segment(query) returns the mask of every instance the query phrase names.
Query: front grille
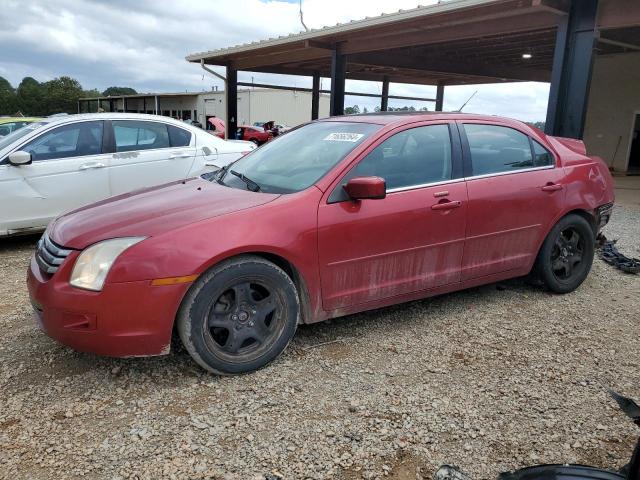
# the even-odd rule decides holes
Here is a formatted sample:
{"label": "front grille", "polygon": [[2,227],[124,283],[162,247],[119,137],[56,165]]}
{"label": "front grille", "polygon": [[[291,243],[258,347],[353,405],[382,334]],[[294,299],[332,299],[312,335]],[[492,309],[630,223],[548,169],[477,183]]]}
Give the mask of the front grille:
{"label": "front grille", "polygon": [[63,248],[52,241],[49,238],[45,233],[39,241],[37,245],[36,254],[36,261],[41,270],[46,273],[52,275],[57,271],[59,267],[70,253],[72,250]]}

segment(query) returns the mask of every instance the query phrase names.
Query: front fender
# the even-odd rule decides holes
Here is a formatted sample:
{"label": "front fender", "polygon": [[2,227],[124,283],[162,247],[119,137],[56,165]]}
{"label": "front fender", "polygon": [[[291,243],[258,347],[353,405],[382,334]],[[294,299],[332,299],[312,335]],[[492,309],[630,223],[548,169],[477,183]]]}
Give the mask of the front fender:
{"label": "front fender", "polygon": [[317,246],[317,209],[322,193],[314,186],[302,192],[282,196],[271,203],[205,220],[147,239],[127,250],[117,259],[107,279],[107,283],[126,282],[164,278],[200,275],[221,261],[234,256],[249,253],[259,253],[275,255],[282,258],[294,266],[309,291],[310,312],[320,312],[320,285]]}

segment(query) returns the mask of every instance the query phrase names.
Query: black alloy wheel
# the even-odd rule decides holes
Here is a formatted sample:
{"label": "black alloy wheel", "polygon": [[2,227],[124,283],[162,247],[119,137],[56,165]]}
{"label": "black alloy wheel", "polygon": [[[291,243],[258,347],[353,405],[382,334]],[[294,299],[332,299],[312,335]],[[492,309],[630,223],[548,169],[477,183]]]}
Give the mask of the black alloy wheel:
{"label": "black alloy wheel", "polygon": [[535,275],[552,291],[556,293],[568,293],[578,288],[586,278],[591,268],[594,256],[595,242],[595,233],[593,227],[583,216],[576,214],[569,214],[561,219],[551,230],[547,236],[538,254],[534,268]]}
{"label": "black alloy wheel", "polygon": [[263,350],[268,347],[281,329],[284,318],[282,314],[283,302],[269,287],[250,279],[246,279],[225,290],[212,304],[207,317],[207,322],[203,322],[204,334],[211,349],[217,350],[218,354],[231,359],[255,354],[256,350]]}
{"label": "black alloy wheel", "polygon": [[580,265],[583,259],[584,253],[584,240],[578,230],[574,227],[570,227],[565,230],[561,231],[556,238],[551,255],[551,265],[554,275],[559,279],[565,281],[571,278],[575,272],[580,270]]}
{"label": "black alloy wheel", "polygon": [[204,273],[192,286],[182,302],[177,319],[178,333],[183,344],[195,361],[209,371],[221,374],[235,374],[249,372],[262,367],[277,357],[286,347],[296,331],[300,310],[297,290],[291,278],[278,266],[258,256],[245,255],[224,261]]}

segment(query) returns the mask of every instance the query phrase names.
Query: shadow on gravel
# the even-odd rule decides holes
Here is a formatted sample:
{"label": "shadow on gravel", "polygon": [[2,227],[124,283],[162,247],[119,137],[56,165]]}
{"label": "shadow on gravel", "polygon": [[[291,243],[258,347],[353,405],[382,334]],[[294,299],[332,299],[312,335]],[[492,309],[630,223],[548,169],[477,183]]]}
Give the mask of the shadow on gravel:
{"label": "shadow on gravel", "polygon": [[368,334],[381,335],[388,333],[387,329],[391,325],[398,329],[413,328],[418,317],[435,319],[445,314],[448,310],[466,305],[470,306],[479,301],[491,302],[511,293],[530,296],[539,295],[552,295],[541,287],[529,284],[525,278],[517,278],[498,283],[481,286],[381,308],[307,325],[300,325],[294,339],[294,344],[303,350],[319,343],[345,340],[349,338],[358,338]]}
{"label": "shadow on gravel", "polygon": [[7,252],[11,252],[12,250],[21,249],[35,248],[36,243],[40,238],[42,234],[31,234],[29,235],[19,236],[4,238],[0,238],[0,253]]}

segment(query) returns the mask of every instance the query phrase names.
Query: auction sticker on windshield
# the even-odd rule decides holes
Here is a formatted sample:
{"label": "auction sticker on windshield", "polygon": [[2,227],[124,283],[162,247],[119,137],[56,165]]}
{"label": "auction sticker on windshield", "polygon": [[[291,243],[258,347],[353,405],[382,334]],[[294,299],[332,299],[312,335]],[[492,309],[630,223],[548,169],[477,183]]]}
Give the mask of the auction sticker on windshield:
{"label": "auction sticker on windshield", "polygon": [[325,141],[333,141],[352,142],[356,142],[361,139],[364,135],[363,134],[355,133],[339,132],[331,133],[324,138]]}

